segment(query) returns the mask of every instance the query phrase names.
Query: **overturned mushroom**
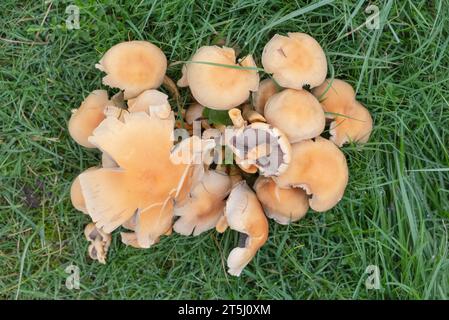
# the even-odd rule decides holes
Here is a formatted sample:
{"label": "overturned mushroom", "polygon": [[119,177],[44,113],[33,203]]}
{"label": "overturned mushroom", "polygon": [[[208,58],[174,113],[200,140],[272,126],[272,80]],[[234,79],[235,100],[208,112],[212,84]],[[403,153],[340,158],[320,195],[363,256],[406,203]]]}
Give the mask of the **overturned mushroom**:
{"label": "overturned mushroom", "polygon": [[183,77],[178,81],[178,85],[183,86],[188,84],[193,96],[200,104],[209,108],[221,110],[227,110],[239,105],[247,100],[251,91],[256,91],[259,83],[259,77],[257,72],[256,65],[251,55],[245,57],[236,63],[236,59],[234,49],[225,47],[211,46],[203,46],[194,54],[190,62],[186,64],[183,70]]}
{"label": "overturned mushroom", "polygon": [[105,264],[108,251],[109,247],[111,243],[111,235],[102,231],[101,229],[97,229],[93,223],[89,223],[85,228],[84,233],[87,240],[91,243],[88,248],[88,252],[90,257],[94,260],[98,260],[100,263]]}
{"label": "overturned mushroom", "polygon": [[288,33],[288,37],[277,34],[268,42],[264,48],[262,56],[262,62],[265,72],[272,73],[275,81],[282,87],[296,89],[301,89],[308,84],[312,88],[321,85],[326,78],[327,70],[327,62],[325,54],[319,43],[312,37],[304,33]]}
{"label": "overturned mushroom", "polygon": [[104,120],[105,116],[104,111],[107,105],[111,103],[105,90],[95,90],[84,100],[79,108],[72,111],[72,114],[68,124],[68,129],[71,137],[79,144],[88,148],[94,148],[94,145],[88,141],[88,137],[91,136],[95,128]]}
{"label": "overturned mushroom", "polygon": [[[186,181],[186,177],[194,162],[194,156],[185,157],[189,162],[179,161],[175,163],[172,158],[173,154],[178,148],[172,151],[173,143],[172,138],[173,134],[174,118],[173,114],[163,120],[159,116],[167,113],[159,108],[153,112],[150,107],[150,113],[135,113],[125,114],[123,122],[115,118],[109,117],[102,122],[89,140],[112,158],[118,164],[119,168],[104,168],[80,174],[80,182],[88,213],[96,224],[97,228],[101,228],[106,232],[110,232],[128,220],[137,212],[137,223],[136,232],[138,243],[141,247],[148,247],[159,239],[171,226],[173,214],[173,203]],[[184,146],[193,139],[202,140],[197,137],[192,137],[178,144]],[[151,225],[143,222],[152,221]]]}
{"label": "overturned mushroom", "polygon": [[264,115],[264,111],[266,103],[270,97],[277,93],[279,89],[278,85],[271,79],[265,79],[260,82],[259,87],[257,91],[252,93],[252,101],[256,111],[262,115]]}
{"label": "overturned mushroom", "polygon": [[268,237],[268,222],[264,214],[262,207],[255,194],[248,186],[245,181],[236,184],[233,188],[226,203],[225,214],[227,222],[230,228],[246,235],[247,237],[243,247],[234,248],[230,253],[227,259],[228,271],[231,275],[239,276],[246,265],[250,262],[257,252],[260,247],[265,243]]}
{"label": "overturned mushroom", "polygon": [[303,90],[286,89],[281,92],[274,95],[270,98],[266,104],[264,114],[268,123],[278,128],[284,132],[292,144],[302,140],[313,138],[320,135],[323,131],[325,127],[325,116],[322,108],[319,102],[312,94],[307,91]]}
{"label": "overturned mushroom", "polygon": [[229,112],[232,120],[235,126],[233,130],[228,130],[224,138],[225,144],[232,150],[235,155],[237,164],[245,171],[254,173],[253,167],[259,169],[260,173],[265,176],[275,176],[280,174],[286,170],[290,161],[291,155],[291,147],[286,136],[278,129],[265,123],[259,122],[255,122],[249,125],[245,125],[245,122],[239,113],[239,109],[233,109]]}
{"label": "overturned mushroom", "polygon": [[259,177],[254,184],[254,188],[259,199],[267,216],[272,219],[281,224],[288,224],[297,221],[305,216],[309,207],[308,201],[309,201],[307,194],[304,190],[296,188],[286,189],[282,189],[277,186],[273,179],[264,177]]}
{"label": "overturned mushroom", "polygon": [[292,145],[292,158],[289,166],[286,171],[279,176],[274,178],[275,182],[282,188],[301,188],[305,190],[308,195],[312,195],[308,203],[312,209],[319,212],[329,210],[340,201],[344,193],[348,180],[348,169],[345,156],[336,145],[324,138],[319,137],[314,140],[305,140]]}
{"label": "overturned mushroom", "polygon": [[224,198],[229,194],[231,187],[231,179],[225,172],[213,170],[207,170],[204,174],[200,182],[195,185],[191,191],[186,201],[175,205],[174,214],[179,217],[173,227],[174,231],[183,235],[188,235],[192,234],[196,236],[215,227],[220,218],[223,214],[225,203]]}
{"label": "overturned mushroom", "polygon": [[111,87],[118,88],[124,90],[124,98],[127,99],[135,97],[145,90],[158,88],[162,83],[165,75],[167,65],[167,61],[163,52],[155,45],[147,41],[130,41],[117,44],[110,48],[104,55],[96,66],[100,70],[108,74],[103,78],[103,83]]}

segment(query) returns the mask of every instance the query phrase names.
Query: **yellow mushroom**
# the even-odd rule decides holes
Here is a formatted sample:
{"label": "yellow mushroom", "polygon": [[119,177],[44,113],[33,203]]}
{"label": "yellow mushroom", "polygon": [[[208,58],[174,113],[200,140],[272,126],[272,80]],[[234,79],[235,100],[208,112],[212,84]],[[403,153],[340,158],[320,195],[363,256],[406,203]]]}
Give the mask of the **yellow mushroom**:
{"label": "yellow mushroom", "polygon": [[127,99],[135,97],[145,90],[158,88],[162,84],[165,74],[167,66],[167,61],[163,52],[155,45],[147,41],[129,41],[117,44],[110,48],[104,55],[96,66],[100,70],[106,72],[107,75],[103,78],[103,83],[108,86],[124,90],[124,98]]}
{"label": "yellow mushroom", "polygon": [[95,128],[106,118],[104,113],[106,106],[111,103],[105,90],[95,90],[84,100],[79,108],[72,111],[72,114],[68,124],[69,135],[79,144],[87,148],[94,148],[94,145],[88,141],[88,137],[91,136]]}
{"label": "yellow mushroom", "polygon": [[228,272],[232,275],[239,276],[244,268],[252,259],[260,248],[267,240],[269,229],[268,222],[263,211],[262,207],[255,194],[248,186],[245,181],[236,184],[233,188],[226,203],[225,212],[226,220],[230,228],[239,232],[247,236],[243,247],[234,248],[230,253],[227,259]]}
{"label": "yellow mushroom", "polygon": [[322,108],[319,102],[312,94],[307,91],[303,90],[286,89],[281,92],[274,95],[270,98],[266,104],[264,114],[268,123],[281,130],[285,133],[291,143],[294,143],[303,140],[313,138],[320,135],[323,131],[325,127],[325,116]]}
{"label": "yellow mushroom", "polygon": [[252,93],[252,101],[255,108],[255,109],[259,114],[264,115],[264,111],[266,103],[270,97],[277,93],[279,89],[278,85],[271,79],[265,79],[260,82],[258,90]]}
{"label": "yellow mushroom", "polygon": [[[241,60],[236,62],[234,49],[225,47],[211,46],[203,46],[194,54],[190,62],[183,69],[184,73],[182,78],[178,81],[178,85],[183,86],[188,84],[195,100],[202,105],[212,109],[223,110],[228,110],[241,104],[247,100],[251,91],[256,91],[259,83],[258,71],[254,69],[256,65],[251,55],[246,56]],[[250,69],[238,68],[243,67]]]}
{"label": "yellow mushroom", "polygon": [[[171,226],[173,215],[173,202],[179,195],[195,160],[194,155],[186,156],[180,160],[187,160],[175,162],[173,158],[174,152],[179,152],[179,147],[172,150],[173,142],[174,114],[162,119],[157,116],[166,114],[157,105],[156,112],[152,112],[151,105],[149,114],[141,112],[125,114],[123,122],[110,116],[102,122],[89,140],[101,150],[109,155],[117,164],[118,168],[102,168],[94,171],[86,172],[80,175],[80,182],[88,213],[98,228],[106,232],[111,232],[131,218],[137,212],[136,234],[139,247],[147,247],[158,241],[159,237],[168,231]],[[193,140],[202,140],[197,137],[192,137],[177,145],[183,147]]]}
{"label": "yellow mushroom", "polygon": [[262,56],[262,63],[266,72],[272,73],[275,81],[282,87],[296,89],[301,89],[307,85],[311,88],[321,85],[326,78],[327,70],[327,62],[325,54],[319,43],[312,37],[304,33],[288,33],[288,37],[277,34],[268,42],[264,48]]}
{"label": "yellow mushroom", "polygon": [[188,235],[192,234],[196,236],[215,227],[223,213],[225,203],[224,199],[229,194],[231,187],[231,179],[225,172],[213,170],[207,170],[204,174],[201,180],[193,188],[185,201],[175,205],[174,214],[180,218],[175,222],[173,227],[174,231],[183,235]]}
{"label": "yellow mushroom", "polygon": [[308,197],[305,191],[297,188],[283,189],[278,187],[272,178],[259,177],[254,184],[254,189],[257,195],[257,196],[263,207],[266,215],[280,224],[288,224],[297,221],[305,216],[309,207],[308,201],[309,201]]}
{"label": "yellow mushroom", "polygon": [[286,171],[274,179],[278,186],[282,188],[301,188],[305,190],[308,195],[312,195],[308,203],[312,209],[319,212],[329,210],[340,201],[344,193],[348,180],[348,169],[345,156],[335,144],[324,138],[319,137],[314,140],[305,140],[292,145],[292,158],[289,166]]}

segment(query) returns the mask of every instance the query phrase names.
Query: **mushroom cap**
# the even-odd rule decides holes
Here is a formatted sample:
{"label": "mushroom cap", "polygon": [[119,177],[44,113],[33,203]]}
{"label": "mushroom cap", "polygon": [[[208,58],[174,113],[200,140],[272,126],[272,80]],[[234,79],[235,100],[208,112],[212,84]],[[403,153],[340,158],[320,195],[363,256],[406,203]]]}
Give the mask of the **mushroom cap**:
{"label": "mushroom cap", "polygon": [[74,110],[68,123],[68,128],[70,136],[79,144],[87,148],[94,148],[95,146],[87,140],[89,136],[91,136],[94,130],[105,118],[104,110],[107,105],[111,103],[108,97],[107,91],[103,90],[96,90],[91,92],[78,109]]}
{"label": "mushroom cap", "polygon": [[285,225],[303,218],[306,214],[309,207],[309,199],[305,191],[299,188],[283,189],[278,187],[272,178],[259,177],[254,184],[254,189],[256,192],[257,196],[263,207],[266,215],[280,224],[284,224]]}
{"label": "mushroom cap", "polygon": [[256,194],[249,188],[245,181],[236,184],[233,188],[226,203],[225,212],[226,219],[228,224],[231,229],[247,235],[244,248],[238,247],[233,249],[230,253],[227,259],[228,271],[231,275],[239,276],[246,265],[250,262],[257,252],[257,251],[266,241],[268,237],[269,226],[261,205],[257,198]]}
{"label": "mushroom cap", "polygon": [[325,116],[328,118],[333,118],[339,114],[346,114],[348,109],[352,108],[352,106],[355,102],[355,92],[351,85],[344,81],[339,79],[327,79],[324,83],[317,87],[312,90],[312,93],[319,99],[322,106],[325,112],[332,113]]}
{"label": "mushroom cap", "polygon": [[270,78],[266,79],[265,79],[260,82],[258,90],[252,93],[252,101],[255,108],[255,109],[259,114],[264,115],[264,111],[266,103],[270,97],[277,93],[279,90],[278,85]]}
{"label": "mushroom cap", "polygon": [[[247,56],[237,64],[234,49],[225,47],[221,48],[217,46],[203,46],[196,52],[192,58],[192,62],[186,65],[186,75],[188,84],[194,98],[202,105],[212,109],[223,110],[227,110],[239,105],[246,101],[250,95],[250,91],[256,91],[259,83],[259,76],[257,70],[251,70],[234,68],[239,66],[248,67],[255,67],[256,65],[251,55]],[[204,62],[229,65],[234,67],[219,66],[201,63]]]}
{"label": "mushroom cap", "polygon": [[138,112],[144,112],[148,113],[152,112],[157,115],[158,118],[164,119],[168,118],[171,114],[171,108],[168,102],[168,96],[160,91],[152,89],[154,90],[146,90],[139,95],[135,98],[128,100],[128,111],[133,113]]}
{"label": "mushroom cap", "polygon": [[373,124],[372,118],[368,110],[363,105],[356,101],[355,100],[353,107],[347,111],[347,117],[339,116],[335,117],[335,119],[330,125],[330,133],[331,135],[330,140],[340,147],[346,143],[352,141],[360,143],[366,143],[370,136],[372,130]]}
{"label": "mushroom cap", "polygon": [[257,167],[262,175],[267,176],[275,176],[280,174],[286,170],[291,160],[291,146],[286,136],[277,128],[265,123],[260,122],[256,122],[249,125],[234,130],[232,134],[225,136],[225,144],[233,151],[240,166],[245,168],[249,168],[253,165]]}
{"label": "mushroom cap", "polygon": [[266,72],[272,73],[275,81],[282,87],[296,89],[302,89],[306,84],[312,88],[321,85],[326,78],[327,70],[327,62],[325,54],[321,46],[314,38],[307,34],[303,33],[288,33],[288,37],[277,34],[268,42],[264,48],[262,56],[262,63]]}
{"label": "mushroom cap", "polygon": [[[74,208],[86,214],[88,213],[87,210],[83,194],[82,193],[79,176],[77,176],[73,182],[71,186],[70,192],[71,202]],[[91,167],[84,171],[85,172],[86,172],[98,169],[97,167]]]}
{"label": "mushroom cap", "polygon": [[185,120],[188,125],[193,125],[193,122],[201,120],[201,122],[202,126],[203,126],[208,123],[206,122],[208,121],[202,120],[204,108],[205,107],[198,103],[192,103],[188,108],[185,115]]}
{"label": "mushroom cap", "polygon": [[281,92],[274,95],[270,98],[266,104],[264,113],[267,122],[283,131],[286,135],[291,143],[294,143],[303,140],[313,138],[320,135],[324,131],[326,121],[324,112],[319,102],[312,94],[305,90],[286,89]]}
{"label": "mushroom cap", "polygon": [[108,73],[103,79],[103,83],[108,86],[124,90],[124,96],[126,100],[136,96],[145,90],[159,87],[163,81],[167,66],[167,60],[160,48],[147,41],[130,41],[117,44],[110,48],[104,55],[96,66],[100,70]]}
{"label": "mushroom cap", "polygon": [[341,200],[348,182],[348,169],[345,156],[335,144],[328,140],[318,136],[315,140],[306,140],[292,145],[292,157],[290,165],[284,173],[274,179],[278,186],[282,188],[301,188],[305,190],[307,194],[312,196],[309,200],[309,204],[312,209],[319,212],[328,210],[334,206]]}
{"label": "mushroom cap", "polygon": [[191,191],[187,200],[179,205],[175,206],[174,214],[180,217],[175,223],[173,227],[174,231],[181,234],[186,235],[192,234],[196,236],[215,227],[223,213],[223,209],[225,205],[224,198],[229,194],[231,187],[231,178],[226,174],[212,170],[208,170],[204,174],[201,180]]}

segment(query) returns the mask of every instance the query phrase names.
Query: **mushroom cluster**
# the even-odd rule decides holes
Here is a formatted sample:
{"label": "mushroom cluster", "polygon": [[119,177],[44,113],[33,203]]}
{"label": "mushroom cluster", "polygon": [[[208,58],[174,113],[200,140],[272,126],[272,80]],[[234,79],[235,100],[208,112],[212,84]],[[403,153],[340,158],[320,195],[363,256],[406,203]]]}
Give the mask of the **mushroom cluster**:
{"label": "mushroom cluster", "polygon": [[[182,68],[182,76],[176,85],[190,88],[192,102],[185,112],[181,106],[177,86],[166,76],[167,60],[161,49],[148,41],[130,41],[117,44],[105,53],[96,67],[106,73],[102,83],[119,91],[110,98],[106,90],[95,90],[87,96],[78,109],[73,110],[68,125],[69,134],[79,144],[87,148],[97,148],[101,153],[101,163],[84,171],[73,181],[70,192],[73,206],[93,220],[86,226],[85,235],[90,244],[88,250],[90,258],[105,264],[112,231],[119,229],[123,244],[137,248],[148,248],[173,232],[186,236],[195,236],[212,229],[222,233],[228,228],[241,234],[239,245],[230,252],[227,259],[228,273],[238,276],[269,238],[269,219],[285,225],[303,218],[310,209],[322,213],[335,206],[342,199],[348,180],[348,169],[345,156],[340,149],[346,142],[366,143],[372,130],[372,119],[367,109],[358,101],[351,85],[340,79],[327,79],[327,60],[321,45],[309,35],[302,33],[290,33],[286,36],[276,34],[265,46],[261,59],[263,68],[258,68],[251,54],[238,58],[233,48],[214,46],[204,46],[198,49]],[[171,107],[168,95],[159,90],[162,84],[175,99],[176,108]],[[328,123],[330,138],[325,138]],[[260,74],[267,74],[266,78],[260,81]]]}

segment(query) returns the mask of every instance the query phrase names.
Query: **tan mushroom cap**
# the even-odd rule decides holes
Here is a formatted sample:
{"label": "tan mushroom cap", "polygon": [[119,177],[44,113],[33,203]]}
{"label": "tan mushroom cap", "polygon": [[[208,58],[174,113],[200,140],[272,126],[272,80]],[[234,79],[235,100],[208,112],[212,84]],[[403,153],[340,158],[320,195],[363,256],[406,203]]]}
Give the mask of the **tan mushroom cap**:
{"label": "tan mushroom cap", "polygon": [[104,111],[107,105],[111,103],[105,90],[95,90],[89,94],[89,96],[84,100],[79,108],[74,110],[68,124],[69,135],[79,144],[87,148],[94,148],[94,145],[88,141],[88,137],[91,136],[94,130],[105,118]]}
{"label": "tan mushroom cap", "polygon": [[262,207],[255,194],[248,186],[245,181],[236,184],[233,188],[226,203],[225,212],[226,219],[228,224],[231,229],[247,235],[244,247],[238,247],[233,249],[230,253],[227,259],[228,272],[232,275],[239,276],[244,268],[252,259],[260,248],[267,240],[269,229],[268,222],[263,211]]}
{"label": "tan mushroom cap", "polygon": [[291,143],[298,142],[302,140],[313,138],[320,135],[324,131],[326,121],[324,112],[319,102],[312,94],[305,90],[286,89],[281,92],[274,95],[266,103],[264,115],[268,123],[278,128],[284,132]]}
{"label": "tan mushroom cap", "polygon": [[161,49],[147,41],[129,41],[116,44],[108,50],[96,66],[100,70],[108,73],[103,79],[103,83],[108,86],[124,90],[124,98],[127,99],[135,97],[145,90],[158,88],[162,83],[165,75],[167,65],[167,61],[165,56]]}
{"label": "tan mushroom cap", "polygon": [[254,184],[254,188],[258,198],[262,205],[267,216],[280,224],[284,224],[285,225],[303,218],[306,214],[309,207],[309,199],[305,191],[299,188],[283,189],[278,187],[272,178],[259,177]]}
{"label": "tan mushroom cap", "polygon": [[348,109],[352,108],[352,106],[355,102],[355,92],[351,85],[344,81],[339,79],[327,79],[323,84],[318,87],[314,88],[312,91],[315,96],[319,100],[323,107],[324,111],[330,113],[325,116],[328,118],[333,118],[339,114],[346,114]]}
{"label": "tan mushroom cap", "polygon": [[168,96],[160,91],[152,89],[154,90],[146,90],[139,95],[135,98],[128,100],[128,112],[144,112],[149,113],[150,111],[156,114],[159,118],[164,119],[168,118],[171,114],[171,108],[168,102]]}
{"label": "tan mushroom cap", "polygon": [[188,125],[193,126],[194,121],[201,121],[201,126],[203,129],[207,129],[211,128],[207,120],[203,118],[203,112],[205,108],[205,107],[198,103],[193,103],[188,107],[186,112],[185,115],[185,121]]}
{"label": "tan mushroom cap", "polygon": [[[251,55],[247,56],[237,64],[234,49],[225,47],[211,46],[203,46],[196,52],[192,58],[192,62],[187,64],[185,68],[185,77],[178,83],[185,84],[186,79],[193,96],[198,103],[209,108],[220,110],[227,110],[239,105],[246,101],[250,95],[250,91],[256,91],[259,83],[259,76],[257,70],[239,69],[234,67],[257,67]],[[201,63],[199,62],[205,62],[219,64],[229,65],[233,67],[220,66]]]}
{"label": "tan mushroom cap", "polygon": [[272,73],[275,81],[282,87],[296,89],[302,89],[306,84],[312,88],[321,85],[326,78],[327,70],[327,62],[325,54],[319,43],[312,37],[304,33],[288,33],[288,37],[277,34],[268,42],[264,48],[262,56],[262,63],[266,72]]}
{"label": "tan mushroom cap", "polygon": [[340,147],[348,142],[366,143],[370,136],[372,130],[373,124],[372,118],[369,112],[362,104],[355,102],[352,108],[347,112],[346,117],[341,116],[337,116],[330,126],[330,133],[331,135],[330,140]]}
{"label": "tan mushroom cap", "polygon": [[[82,193],[79,176],[77,176],[73,182],[71,186],[70,192],[71,202],[74,208],[86,214],[88,213],[87,210],[83,194]],[[98,167],[91,167],[87,169],[83,172],[87,172],[98,169]]]}
{"label": "tan mushroom cap", "polygon": [[279,91],[279,87],[278,86],[273,80],[269,78],[270,79],[265,79],[260,82],[259,87],[257,91],[252,93],[252,101],[256,111],[262,115],[264,115],[264,111],[266,103],[270,97],[277,93]]}
{"label": "tan mushroom cap", "polygon": [[231,179],[226,173],[213,170],[207,170],[200,181],[191,191],[187,200],[179,205],[177,203],[174,210],[175,216],[180,216],[173,226],[174,231],[183,235],[192,235],[196,236],[215,227],[223,213],[225,203],[224,198],[229,194],[231,187]]}
{"label": "tan mushroom cap", "polygon": [[280,188],[288,188],[295,187],[304,189],[308,195],[312,195],[308,203],[312,209],[319,212],[329,210],[341,200],[348,182],[348,169],[345,156],[335,144],[324,138],[319,137],[314,140],[306,140],[292,145],[292,157],[291,162],[287,170],[278,177],[273,178]]}

